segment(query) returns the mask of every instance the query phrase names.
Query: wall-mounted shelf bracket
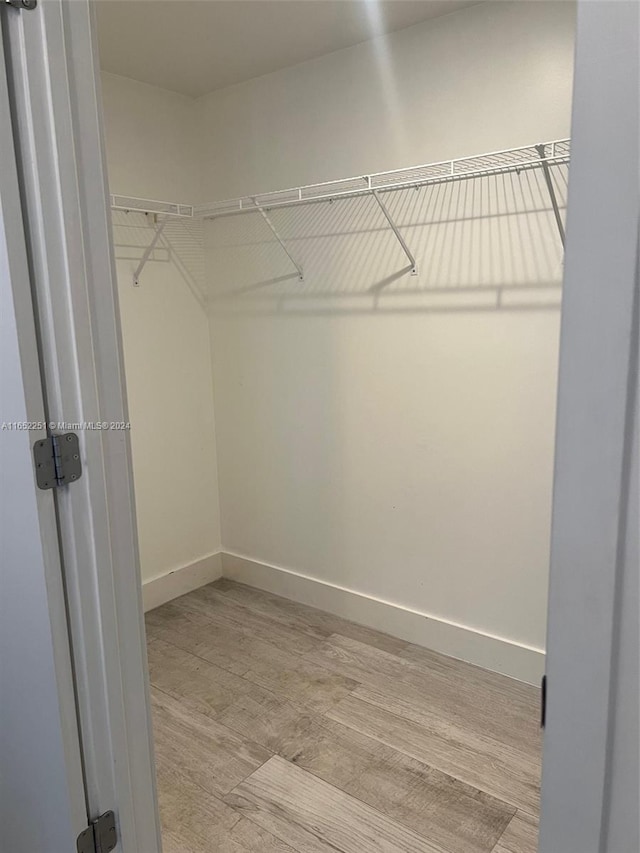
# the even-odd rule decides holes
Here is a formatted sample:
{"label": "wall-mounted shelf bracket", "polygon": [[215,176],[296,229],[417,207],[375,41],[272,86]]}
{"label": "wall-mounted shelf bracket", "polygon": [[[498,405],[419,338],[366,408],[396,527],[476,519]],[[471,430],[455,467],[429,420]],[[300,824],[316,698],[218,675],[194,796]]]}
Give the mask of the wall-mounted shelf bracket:
{"label": "wall-mounted shelf bracket", "polygon": [[139,286],[139,279],[140,275],[156,246],[161,236],[167,221],[166,219],[159,222],[156,221],[154,237],[149,245],[146,249],[133,275],[133,286]]}
{"label": "wall-mounted shelf bracket", "polygon": [[411,275],[417,275],[417,264],[415,258],[408,247],[388,209],[380,197],[378,192],[376,189],[372,189],[372,194],[388,222],[403,250],[411,264]]}
{"label": "wall-mounted shelf bracket", "polygon": [[540,144],[535,146],[541,160],[542,168],[554,214],[562,245],[564,249],[565,243],[565,234],[563,221],[561,216],[546,154],[546,144]]}
{"label": "wall-mounted shelf bracket", "polygon": [[259,204],[255,198],[253,200],[256,208],[264,219],[280,245],[297,271],[300,281],[304,281],[303,269],[294,258],[288,249],[270,218],[264,209]]}

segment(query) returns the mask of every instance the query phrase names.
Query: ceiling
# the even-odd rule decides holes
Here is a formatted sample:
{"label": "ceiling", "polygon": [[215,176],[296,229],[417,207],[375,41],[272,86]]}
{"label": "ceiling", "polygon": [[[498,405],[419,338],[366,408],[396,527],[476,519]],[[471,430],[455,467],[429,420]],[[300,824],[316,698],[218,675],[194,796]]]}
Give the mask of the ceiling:
{"label": "ceiling", "polygon": [[103,70],[194,97],[365,41],[381,34],[395,31],[475,4],[479,0],[96,0],[100,57]]}

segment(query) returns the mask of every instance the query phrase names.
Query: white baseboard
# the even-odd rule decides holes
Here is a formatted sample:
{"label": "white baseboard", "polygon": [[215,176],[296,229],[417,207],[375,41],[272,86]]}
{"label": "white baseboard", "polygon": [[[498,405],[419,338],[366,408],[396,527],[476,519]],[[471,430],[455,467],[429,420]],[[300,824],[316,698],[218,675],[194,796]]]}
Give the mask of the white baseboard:
{"label": "white baseboard", "polygon": [[222,577],[222,554],[218,552],[160,576],[143,582],[142,587],[144,612],[149,611],[173,599]]}
{"label": "white baseboard", "polygon": [[539,685],[544,669],[545,654],[543,650],[531,647],[434,616],[285,569],[255,561],[235,554],[222,552],[222,570],[223,576],[326,611],[419,645],[531,684]]}

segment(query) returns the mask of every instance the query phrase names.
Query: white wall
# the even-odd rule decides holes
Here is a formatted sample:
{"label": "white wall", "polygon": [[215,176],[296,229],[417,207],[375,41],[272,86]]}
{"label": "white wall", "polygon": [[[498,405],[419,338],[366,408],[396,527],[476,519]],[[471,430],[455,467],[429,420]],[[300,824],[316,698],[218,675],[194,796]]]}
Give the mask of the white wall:
{"label": "white wall", "polygon": [[[390,198],[422,265],[417,279],[400,272],[407,263],[369,200],[309,208],[305,214],[277,211],[272,214],[306,267],[304,284],[291,277],[291,267],[257,216],[215,221],[206,228],[210,288],[214,294],[236,294],[215,304],[212,321],[223,549],[428,614],[465,628],[539,650],[544,647],[559,318],[560,248],[538,179],[524,178],[482,182],[475,199],[460,188],[417,194],[415,203]],[[487,3],[393,35],[385,41],[361,45],[206,96],[201,102],[204,195],[222,198],[569,136],[575,8],[569,3]],[[528,309],[495,310],[501,298],[520,300]],[[438,223],[425,229],[421,215]],[[460,283],[471,289],[470,305]]]}
{"label": "white wall", "polygon": [[568,136],[575,8],[573,2],[508,2],[484,3],[332,54],[203,96],[202,155],[206,164],[202,187],[205,200],[226,198],[464,156]]}
{"label": "white wall", "polygon": [[[116,212],[113,221],[130,416],[137,514],[143,582],[204,559],[221,551],[210,344],[207,315],[202,302],[203,261],[202,228],[196,223],[173,222],[165,228],[165,241],[142,272],[139,287],[132,287],[132,273],[153,234],[153,223],[143,215]],[[104,118],[111,192],[164,200],[192,202],[199,181],[196,152],[196,105],[192,99],[107,73],[103,77]]]}
{"label": "white wall", "polygon": [[193,99],[143,83],[102,71],[102,92],[110,187],[112,193],[155,199],[192,203],[199,188],[199,165],[196,159],[198,115]]}

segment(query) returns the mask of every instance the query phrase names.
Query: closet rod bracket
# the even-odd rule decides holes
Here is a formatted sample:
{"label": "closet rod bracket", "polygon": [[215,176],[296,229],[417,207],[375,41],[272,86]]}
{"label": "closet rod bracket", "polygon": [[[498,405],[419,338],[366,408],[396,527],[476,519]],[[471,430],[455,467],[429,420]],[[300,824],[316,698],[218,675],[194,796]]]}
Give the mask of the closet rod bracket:
{"label": "closet rod bracket", "polygon": [[155,226],[155,233],[153,239],[146,249],[133,275],[133,286],[138,287],[139,285],[139,278],[145,266],[156,246],[168,221],[165,219],[158,223],[157,220]]}
{"label": "closet rod bracket", "polygon": [[554,214],[563,249],[565,245],[565,233],[564,226],[560,212],[549,166],[546,155],[546,144],[540,144],[535,146],[541,161],[543,172]]}
{"label": "closet rod bracket", "polygon": [[253,202],[256,208],[263,218],[272,232],[281,247],[297,271],[299,280],[304,281],[304,275],[302,266],[297,262],[290,252],[266,211],[261,207],[256,198],[253,198]]}
{"label": "closet rod bracket", "polygon": [[[417,263],[415,258],[401,234],[398,227],[395,222],[388,209],[380,197],[377,189],[372,189],[371,193],[379,206],[411,264],[411,275],[417,275]],[[366,179],[370,184],[370,179],[366,177]]]}

